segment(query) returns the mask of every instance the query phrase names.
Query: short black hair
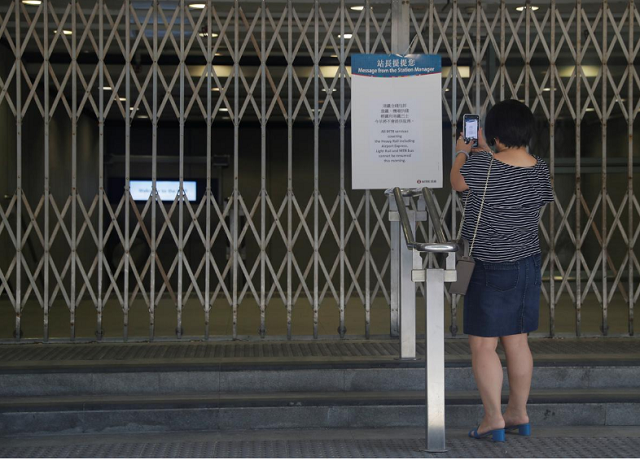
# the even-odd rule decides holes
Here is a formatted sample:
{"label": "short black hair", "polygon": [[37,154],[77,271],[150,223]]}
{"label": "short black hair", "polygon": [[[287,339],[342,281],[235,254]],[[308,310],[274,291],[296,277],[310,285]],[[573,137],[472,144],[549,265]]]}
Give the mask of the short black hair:
{"label": "short black hair", "polygon": [[534,117],[530,109],[524,104],[516,100],[505,100],[498,103],[491,108],[487,114],[485,121],[485,128],[484,130],[485,138],[491,146],[497,138],[503,144],[508,147],[522,147],[528,145],[534,133]]}

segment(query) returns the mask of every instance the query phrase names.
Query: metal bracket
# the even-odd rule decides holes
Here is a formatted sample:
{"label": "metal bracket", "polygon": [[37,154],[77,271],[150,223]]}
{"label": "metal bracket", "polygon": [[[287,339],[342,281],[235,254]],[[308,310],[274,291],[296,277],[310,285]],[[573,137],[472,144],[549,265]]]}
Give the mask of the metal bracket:
{"label": "metal bracket", "polygon": [[[418,222],[422,222],[427,221],[427,211],[413,211],[409,210],[408,212],[410,219],[415,212],[415,220]],[[400,222],[400,216],[398,211],[389,211],[388,216],[390,222]]]}
{"label": "metal bracket", "polygon": [[[414,269],[411,273],[411,278],[413,282],[426,282],[426,269]],[[454,268],[454,270],[444,270],[444,282],[453,282],[457,281],[457,272]]]}
{"label": "metal bracket", "polygon": [[411,278],[413,282],[425,282],[426,280],[426,270],[422,269],[413,269],[411,273]]}
{"label": "metal bracket", "polygon": [[453,282],[457,281],[457,272],[454,268],[454,270],[445,270],[444,273],[444,282]]}

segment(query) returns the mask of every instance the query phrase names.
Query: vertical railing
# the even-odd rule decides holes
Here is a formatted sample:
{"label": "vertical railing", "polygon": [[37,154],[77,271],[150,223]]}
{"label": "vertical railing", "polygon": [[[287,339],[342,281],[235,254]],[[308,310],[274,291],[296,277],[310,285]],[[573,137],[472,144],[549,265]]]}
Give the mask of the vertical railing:
{"label": "vertical railing", "polygon": [[[556,113],[555,96],[557,72],[556,61],[557,56],[556,51],[556,9],[555,2],[552,2],[550,16],[550,108],[549,136],[550,176],[552,187],[555,185],[555,147]],[[548,213],[549,217],[549,255],[548,259],[549,271],[549,293],[548,297],[549,309],[550,330],[553,326],[554,316],[556,301],[555,279],[556,267],[556,203],[554,202],[549,205]]]}
{"label": "vertical railing", "polygon": [[260,58],[261,98],[260,115],[261,137],[261,166],[260,181],[261,185],[260,196],[261,217],[260,226],[260,326],[259,334],[264,339],[266,332],[266,281],[265,277],[266,265],[266,221],[265,223],[267,209],[266,202],[266,190],[267,186],[266,177],[266,151],[267,129],[266,104],[266,26],[266,1],[262,0],[260,12],[261,13]]}
{"label": "vertical railing", "polygon": [[313,21],[314,19],[314,43],[313,62],[314,66],[313,73],[314,77],[313,88],[313,112],[314,134],[314,164],[313,213],[313,291],[313,335],[314,339],[318,339],[319,312],[319,229],[319,163],[319,126],[320,122],[319,103],[319,75],[320,71],[319,64],[320,57],[319,44],[319,15],[320,9],[319,0],[314,0]]}
{"label": "vertical railing", "polygon": [[[576,58],[575,67],[576,84],[575,113],[575,142],[576,146],[575,167],[575,192],[576,196],[575,205],[575,232],[576,250],[574,258],[576,273],[575,310],[576,320],[576,334],[579,338],[581,334],[581,321],[582,317],[581,313],[582,301],[582,244],[583,240],[582,233],[582,215],[581,210],[582,206],[581,169],[581,135],[582,113],[581,87],[582,73],[581,61],[582,51],[582,7],[581,0],[577,0],[576,5],[576,50],[575,54]],[[555,314],[552,314],[550,321],[550,335],[555,336]]]}
{"label": "vertical railing", "polygon": [[[601,166],[602,170],[601,177],[601,233],[602,240],[601,259],[602,299],[602,320],[601,331],[604,336],[608,335],[608,278],[607,261],[608,253],[607,249],[608,239],[608,225],[607,221],[608,207],[607,176],[607,116],[608,110],[607,89],[608,85],[607,74],[607,59],[608,46],[607,23],[608,5],[607,0],[604,0],[602,7],[602,42],[601,46],[602,82],[600,115],[601,127]],[[598,268],[594,266],[594,271]]]}
{"label": "vertical railing", "polygon": [[293,185],[293,124],[294,120],[293,113],[293,61],[294,57],[293,50],[293,0],[287,0],[287,106],[286,118],[287,124],[287,236],[287,298],[286,302],[287,318],[287,339],[291,340],[292,336],[293,294],[293,278],[292,274],[293,264],[293,207],[292,202],[294,198]]}
{"label": "vertical railing", "polygon": [[22,209],[23,201],[22,178],[22,124],[23,120],[22,91],[23,80],[22,75],[22,38],[20,4],[17,0],[15,0],[14,5],[15,9],[14,14],[16,29],[15,45],[16,47],[15,64],[16,82],[16,101],[15,103],[16,113],[16,220],[15,245],[16,249],[16,262],[15,311],[15,339],[19,341],[22,335],[21,326],[22,298],[22,265],[23,261],[22,250],[23,245],[22,240]]}
{"label": "vertical railing", "polygon": [[71,288],[70,297],[71,301],[70,308],[70,336],[73,341],[76,336],[76,311],[77,307],[76,292],[77,294],[76,285],[77,263],[78,258],[77,249],[77,138],[78,107],[77,96],[77,78],[78,74],[77,55],[77,38],[78,34],[77,25],[77,0],[71,0],[72,20],[72,31],[71,40],[72,44],[71,48],[72,52],[71,60],[72,82],[71,133],[71,245]]}
{"label": "vertical railing", "polygon": [[156,226],[157,218],[157,167],[158,145],[158,62],[159,57],[158,44],[158,36],[159,4],[159,0],[154,0],[153,5],[153,38],[152,45],[153,49],[152,78],[152,89],[151,140],[151,150],[152,154],[151,163],[151,222],[150,253],[150,290],[149,313],[149,339],[153,341],[155,334],[155,316],[157,300],[156,295],[157,241],[157,230]]}
{"label": "vertical railing", "polygon": [[205,194],[206,198],[205,219],[206,217],[205,232],[205,303],[204,307],[205,313],[205,329],[204,334],[205,340],[209,340],[210,332],[211,294],[210,296],[211,282],[211,221],[212,219],[211,206],[213,198],[211,185],[212,179],[211,161],[212,155],[212,126],[213,122],[212,107],[212,96],[213,88],[212,83],[213,61],[212,38],[212,0],[207,0],[206,6],[207,22],[206,51],[207,92],[206,107],[206,131],[207,135],[206,156],[206,189]]}
{"label": "vertical railing", "polygon": [[[365,282],[365,337],[369,340],[371,333],[371,305],[372,301],[371,292],[371,215],[371,192],[368,188],[365,192]],[[370,1],[366,0],[364,5],[365,11],[365,54],[371,53],[370,35],[371,9]]]}
{"label": "vertical railing", "polygon": [[[452,96],[451,103],[451,159],[452,165],[455,160],[455,156],[457,136],[459,112],[458,105],[458,16],[458,0],[453,0],[452,23],[452,32],[451,36],[452,44],[451,67],[450,71],[452,76],[451,91]],[[451,211],[451,233],[453,237],[457,237],[459,231],[458,227],[459,223],[458,194],[453,189],[450,191]],[[458,314],[458,304],[462,297],[452,293],[451,298],[451,324],[452,328],[456,327]]]}
{"label": "vertical railing", "polygon": [[[44,224],[44,261],[43,276],[44,280],[43,297],[43,338],[46,343],[49,339],[50,292],[49,281],[51,256],[50,231],[50,128],[50,53],[51,55],[49,36],[49,1],[43,3],[44,13],[43,17],[44,23],[43,27],[44,55],[44,144]],[[101,299],[101,293],[102,265],[99,263],[98,272],[99,299]],[[98,325],[100,326],[102,317],[101,310],[98,310]],[[100,82],[102,87],[102,61],[100,61]],[[102,173],[102,142],[100,148],[100,164]],[[102,220],[102,201],[100,201],[100,209],[99,219]],[[101,96],[100,112],[102,115],[102,94]],[[100,37],[102,37],[103,30],[101,21]],[[100,39],[100,49],[102,49],[102,39]],[[102,231],[98,234],[102,237]],[[102,10],[100,17],[102,21]],[[99,0],[101,5],[103,0]]]}
{"label": "vertical railing", "polygon": [[238,236],[239,232],[238,228],[239,224],[239,126],[240,122],[239,107],[239,99],[240,83],[239,79],[240,63],[240,46],[239,23],[239,14],[240,4],[239,0],[234,0],[233,16],[234,26],[234,41],[233,60],[234,64],[233,75],[234,96],[233,105],[233,128],[234,136],[233,167],[233,193],[232,198],[233,204],[232,229],[232,252],[231,256],[233,261],[232,275],[233,315],[233,330],[232,335],[234,339],[238,337],[238,300],[239,278],[238,268],[239,256]]}
{"label": "vertical railing", "polygon": [[345,64],[345,23],[344,19],[345,11],[345,7],[344,0],[340,0],[340,29],[339,50],[338,54],[340,62],[339,70],[340,86],[339,114],[340,146],[340,188],[339,192],[340,200],[340,213],[339,256],[340,260],[339,281],[339,334],[342,339],[345,335],[345,228],[345,131]]}
{"label": "vertical railing", "polygon": [[627,100],[628,149],[627,170],[627,207],[628,219],[627,226],[628,246],[628,290],[629,294],[628,301],[628,315],[629,319],[628,328],[628,335],[634,335],[634,306],[637,298],[635,294],[634,275],[634,246],[635,242],[633,221],[634,223],[634,208],[633,204],[636,199],[634,195],[633,158],[634,139],[633,141],[634,120],[638,113],[634,106],[633,96],[634,92],[634,87],[632,75],[637,75],[632,54],[638,51],[632,51],[635,45],[634,36],[634,22],[636,10],[634,0],[630,0],[628,6],[628,13],[629,27],[627,49],[628,95]]}

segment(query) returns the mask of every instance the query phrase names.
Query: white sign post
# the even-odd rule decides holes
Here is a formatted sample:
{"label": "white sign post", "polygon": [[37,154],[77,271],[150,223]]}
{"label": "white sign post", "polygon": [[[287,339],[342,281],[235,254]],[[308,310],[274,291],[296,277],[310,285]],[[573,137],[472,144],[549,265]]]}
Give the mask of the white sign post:
{"label": "white sign post", "polygon": [[441,60],[439,55],[369,55],[352,55],[352,189],[385,189],[394,187],[409,188],[423,187],[440,188],[443,180],[442,165]]}

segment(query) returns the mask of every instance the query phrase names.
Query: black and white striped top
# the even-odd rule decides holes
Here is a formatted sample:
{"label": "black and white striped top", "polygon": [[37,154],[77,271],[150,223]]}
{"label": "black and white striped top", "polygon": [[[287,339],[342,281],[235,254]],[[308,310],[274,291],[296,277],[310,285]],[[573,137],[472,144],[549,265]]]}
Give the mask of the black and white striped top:
{"label": "black and white striped top", "polygon": [[[517,167],[495,160],[491,169],[484,205],[472,253],[473,258],[487,262],[505,262],[518,260],[540,252],[538,229],[540,210],[545,204],[553,201],[553,195],[548,167],[541,158],[535,156],[537,164],[531,167]],[[468,198],[462,232],[462,236],[471,244],[479,212],[492,154],[488,152],[479,152],[472,155],[462,167],[460,171],[470,189],[463,193],[463,202]]]}

